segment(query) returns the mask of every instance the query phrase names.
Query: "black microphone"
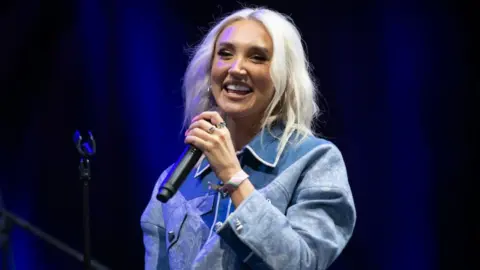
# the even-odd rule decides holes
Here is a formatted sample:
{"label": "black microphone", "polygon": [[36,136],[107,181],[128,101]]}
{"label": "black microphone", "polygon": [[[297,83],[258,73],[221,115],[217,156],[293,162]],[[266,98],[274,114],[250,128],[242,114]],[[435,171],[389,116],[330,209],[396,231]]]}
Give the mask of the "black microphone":
{"label": "black microphone", "polygon": [[177,161],[174,165],[169,171],[167,176],[160,187],[156,198],[163,203],[166,203],[178,190],[185,180],[187,176],[201,157],[202,153],[199,149],[192,145],[188,145]]}

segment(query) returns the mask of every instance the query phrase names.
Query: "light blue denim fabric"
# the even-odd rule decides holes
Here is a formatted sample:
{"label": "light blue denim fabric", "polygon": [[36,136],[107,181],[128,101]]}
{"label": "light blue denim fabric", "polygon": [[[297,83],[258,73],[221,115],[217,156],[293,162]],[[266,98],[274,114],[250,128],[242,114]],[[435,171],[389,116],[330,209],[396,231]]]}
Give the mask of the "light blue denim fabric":
{"label": "light blue denim fabric", "polygon": [[258,135],[241,151],[237,153],[243,169],[250,175],[249,179],[257,189],[235,209],[230,199],[215,191],[208,190],[208,182],[218,182],[206,159],[202,160],[197,168],[192,171],[178,193],[164,205],[156,199],[158,188],[168,172],[169,168],[163,172],[156,183],[150,200],[141,218],[141,227],[144,233],[145,257],[145,270],[172,269],[199,269],[203,270],[218,269],[326,269],[340,254],[352,235],[356,220],[356,212],[344,162],[339,149],[329,141],[310,136],[299,144],[295,144],[293,136],[280,157],[276,159],[279,140],[275,138],[282,132],[282,128],[274,128],[273,135],[266,131]]}

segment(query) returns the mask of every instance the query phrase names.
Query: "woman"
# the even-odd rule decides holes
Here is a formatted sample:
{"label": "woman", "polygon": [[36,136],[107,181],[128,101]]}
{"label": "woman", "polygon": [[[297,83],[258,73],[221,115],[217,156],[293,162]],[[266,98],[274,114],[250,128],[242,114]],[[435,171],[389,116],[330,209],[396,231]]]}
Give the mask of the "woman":
{"label": "woman", "polygon": [[344,163],[340,152],[332,143],[315,137],[312,132],[313,119],[319,111],[315,103],[316,88],[311,76],[299,33],[293,24],[284,16],[271,10],[261,9],[243,9],[226,17],[213,27],[196,49],[185,74],[184,83],[186,136],[185,143],[192,144],[201,149],[204,155],[178,192],[164,205],[156,199],[157,191],[169,169],[162,173],[154,189],[152,197],[141,218],[146,253],[145,269],[325,269],[336,259],[351,237],[356,219],[356,214]]}

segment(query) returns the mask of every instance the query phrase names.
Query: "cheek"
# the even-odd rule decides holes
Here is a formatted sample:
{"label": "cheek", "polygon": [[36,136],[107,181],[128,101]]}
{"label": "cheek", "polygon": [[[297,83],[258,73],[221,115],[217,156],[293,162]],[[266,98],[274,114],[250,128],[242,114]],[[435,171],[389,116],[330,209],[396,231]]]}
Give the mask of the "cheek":
{"label": "cheek", "polygon": [[225,62],[223,61],[214,59],[213,63],[212,61],[211,73],[211,77],[212,83],[222,83],[225,76],[226,76],[227,70],[227,66]]}
{"label": "cheek", "polygon": [[265,71],[264,69],[263,71],[259,73],[258,72],[259,76],[257,76],[257,86],[259,90],[261,90],[262,96],[263,94],[266,98],[270,99],[273,97],[274,91],[273,81],[272,81],[269,70]]}

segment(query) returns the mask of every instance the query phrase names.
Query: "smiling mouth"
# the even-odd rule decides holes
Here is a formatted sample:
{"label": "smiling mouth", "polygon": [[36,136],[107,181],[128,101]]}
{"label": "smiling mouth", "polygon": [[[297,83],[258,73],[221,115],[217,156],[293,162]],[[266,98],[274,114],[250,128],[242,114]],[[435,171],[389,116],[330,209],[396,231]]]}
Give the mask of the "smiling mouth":
{"label": "smiling mouth", "polygon": [[249,87],[242,85],[236,85],[230,84],[225,86],[224,86],[223,90],[230,94],[243,95],[247,95],[253,92],[253,90]]}

